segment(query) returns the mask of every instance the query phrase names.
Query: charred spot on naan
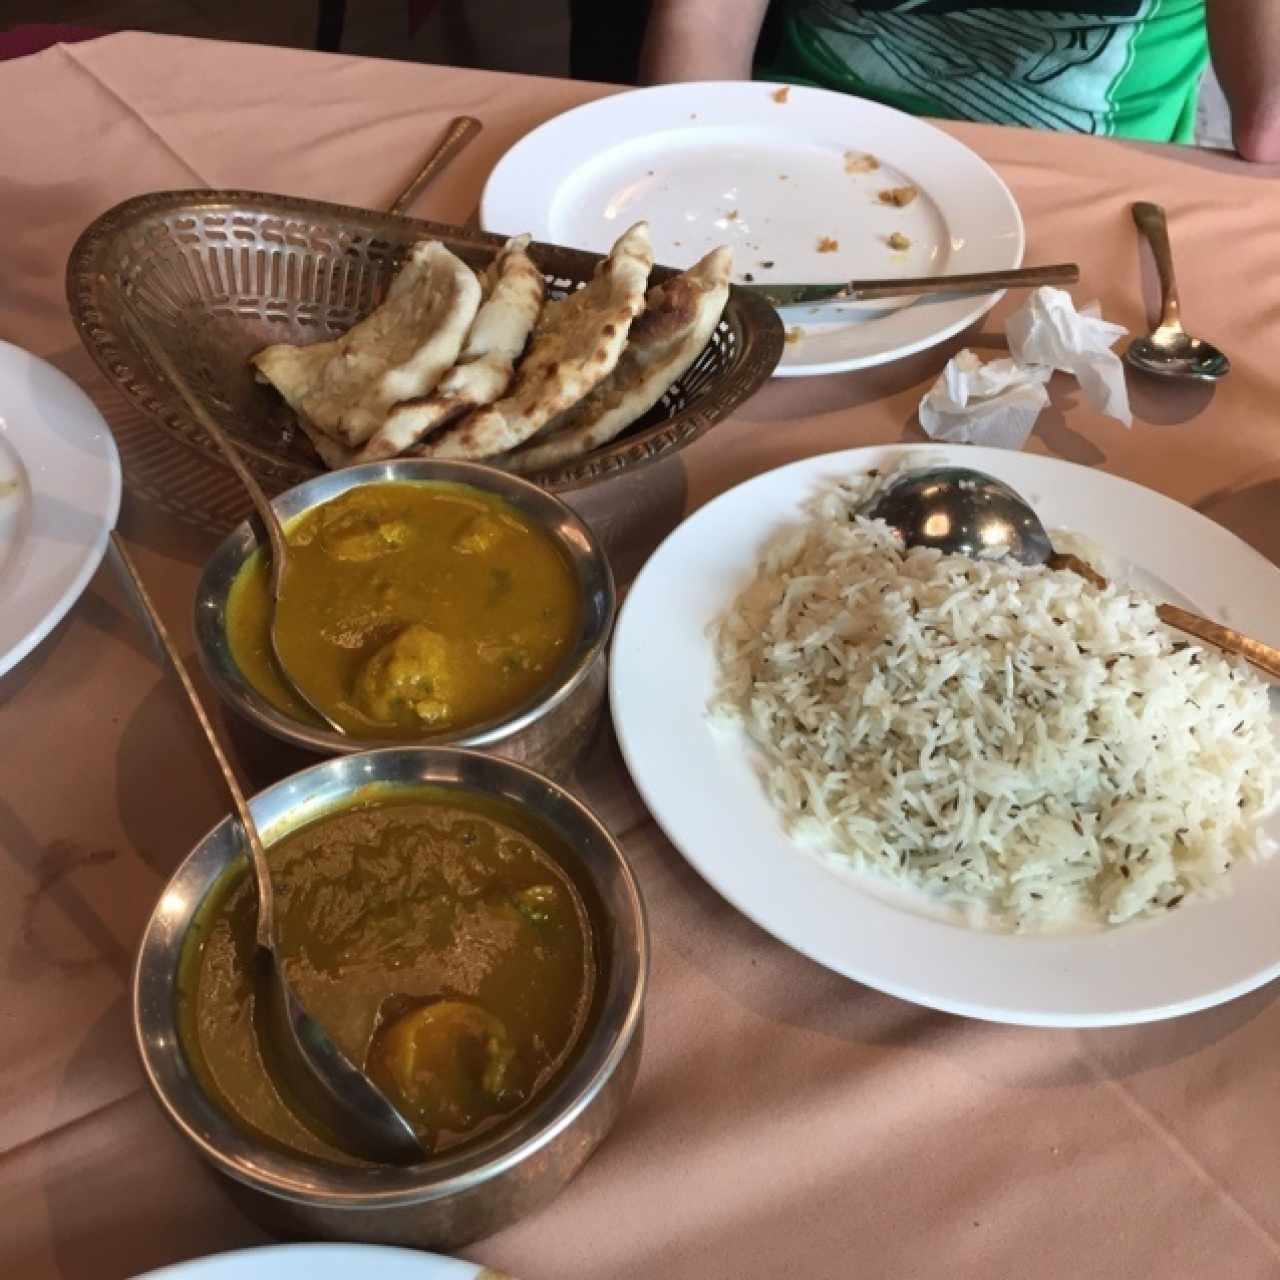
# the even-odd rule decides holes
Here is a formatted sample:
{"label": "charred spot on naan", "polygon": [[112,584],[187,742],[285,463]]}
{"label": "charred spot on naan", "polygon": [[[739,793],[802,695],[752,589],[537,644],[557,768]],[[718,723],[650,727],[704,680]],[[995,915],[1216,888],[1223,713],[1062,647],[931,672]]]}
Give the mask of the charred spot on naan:
{"label": "charred spot on naan", "polygon": [[423,446],[422,453],[439,458],[484,458],[514,449],[583,397],[613,370],[622,353],[632,321],[644,307],[644,292],[653,258],[646,224],[638,223],[621,236],[586,286],[546,305],[531,338],[529,348],[504,399],[468,415],[463,422],[442,432]]}
{"label": "charred spot on naan", "polygon": [[506,391],[514,375],[514,369],[542,309],[545,287],[544,277],[527,254],[529,235],[511,238],[481,275],[482,301],[455,364],[443,374],[431,395],[409,398],[392,407],[381,426],[359,455],[359,461],[373,461],[416,450],[420,441],[449,426],[468,410],[494,402]]}
{"label": "charred spot on naan", "polygon": [[694,267],[649,290],[644,313],[631,325],[628,344],[612,373],[578,402],[553,420],[541,435],[503,459],[503,466],[525,473],[552,466],[606,444],[648,412],[697,359],[715,331],[728,298],[732,256],[727,246],[710,253]]}
{"label": "charred spot on naan", "polygon": [[683,273],[650,290],[651,302],[633,324],[630,339],[631,343],[649,344],[667,342],[689,327],[696,317],[706,290],[689,278],[688,273]]}

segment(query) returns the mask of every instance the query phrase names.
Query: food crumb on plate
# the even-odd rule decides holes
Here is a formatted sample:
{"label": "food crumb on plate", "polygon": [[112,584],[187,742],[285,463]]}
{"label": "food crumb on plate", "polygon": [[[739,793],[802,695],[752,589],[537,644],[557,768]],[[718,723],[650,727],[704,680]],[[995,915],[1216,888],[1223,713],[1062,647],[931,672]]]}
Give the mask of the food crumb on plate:
{"label": "food crumb on plate", "polygon": [[736,221],[739,217],[739,212],[736,208],[727,212],[726,217],[728,221]]}
{"label": "food crumb on plate", "polygon": [[759,263],[759,267],[766,270],[771,269],[776,265],[773,260],[761,260]]}
{"label": "food crumb on plate", "polygon": [[909,237],[900,232],[895,231],[887,237],[887,243],[891,249],[902,251],[910,248],[912,243]]}
{"label": "food crumb on plate", "polygon": [[839,242],[835,239],[829,236],[821,236],[817,243],[816,251],[821,254],[835,252],[839,250]]}
{"label": "food crumb on plate", "polygon": [[788,174],[778,174],[779,180],[785,181],[788,180],[789,176]]}
{"label": "food crumb on plate", "polygon": [[785,333],[785,343],[792,346],[804,337],[804,331],[802,327],[794,326],[787,329]]}
{"label": "food crumb on plate", "polygon": [[909,185],[897,187],[893,187],[881,190],[878,194],[879,203],[901,208],[909,205],[919,195],[917,187]]}
{"label": "food crumb on plate", "polygon": [[786,104],[789,96],[790,86],[784,86],[774,91],[771,95],[773,101],[778,104]]}
{"label": "food crumb on plate", "polygon": [[847,174],[854,174],[872,172],[880,168],[878,158],[868,153],[859,153],[847,150],[844,154],[844,169]]}
{"label": "food crumb on plate", "polygon": [[742,277],[745,283],[754,283],[754,275],[750,272],[744,272]]}

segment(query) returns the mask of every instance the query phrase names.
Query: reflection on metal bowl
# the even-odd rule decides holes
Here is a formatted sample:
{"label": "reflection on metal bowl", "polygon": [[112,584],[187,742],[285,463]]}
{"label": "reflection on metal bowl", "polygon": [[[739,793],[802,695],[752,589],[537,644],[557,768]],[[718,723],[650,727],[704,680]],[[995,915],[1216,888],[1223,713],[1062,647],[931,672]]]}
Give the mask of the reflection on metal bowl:
{"label": "reflection on metal bowl", "polygon": [[601,963],[593,1011],[570,1060],[542,1093],[504,1124],[474,1141],[412,1168],[339,1166],[290,1153],[252,1136],[218,1107],[200,1087],[180,1043],[177,1021],[178,968],[186,939],[202,904],[240,853],[229,817],[203,838],[170,879],[144,932],[134,976],[134,1028],[145,1071],[159,1100],[175,1124],[214,1166],[245,1188],[246,1207],[278,1233],[451,1249],[492,1232],[548,1202],[574,1175],[610,1129],[632,1089],[639,1060],[648,962],[647,930],[638,886],[617,844],[590,811],[549,780],[512,762],[453,748],[397,747],[327,760],[271,786],[250,801],[253,815],[269,844],[307,822],[356,802],[373,786],[379,795],[408,794],[425,784],[501,797],[545,824],[563,843],[565,869],[597,906],[592,920]]}
{"label": "reflection on metal bowl", "polygon": [[[589,526],[558,498],[517,477],[480,464],[423,460],[392,460],[325,474],[281,494],[272,503],[285,524],[357,486],[390,481],[441,481],[467,485],[506,500],[553,540],[566,556],[579,583],[582,625],[578,638],[551,681],[529,699],[498,718],[462,729],[424,737],[422,742],[486,750],[555,775],[563,773],[589,737],[597,721],[604,694],[608,641],[616,606],[613,578],[605,552]],[[369,750],[388,745],[385,740],[361,739],[305,723],[278,709],[251,685],[234,660],[227,634],[227,600],[237,573],[261,540],[253,522],[238,524],[206,563],[196,590],[194,627],[200,659],[217,692],[230,706],[260,728],[287,742],[325,755]]]}

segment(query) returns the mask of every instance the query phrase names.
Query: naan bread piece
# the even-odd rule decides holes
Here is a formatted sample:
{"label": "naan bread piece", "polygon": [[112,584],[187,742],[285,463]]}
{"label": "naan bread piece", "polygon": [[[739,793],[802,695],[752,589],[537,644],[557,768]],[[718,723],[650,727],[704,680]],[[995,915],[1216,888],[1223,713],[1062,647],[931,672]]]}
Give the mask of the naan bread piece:
{"label": "naan bread piece", "polygon": [[359,453],[356,462],[377,461],[400,454],[433,431],[474,408],[492,404],[509,388],[516,364],[541,310],[545,291],[544,277],[526,253],[531,236],[524,235],[510,239],[481,277],[482,301],[456,364],[446,372],[430,395],[409,399],[393,407],[380,428]]}
{"label": "naan bread piece", "polygon": [[331,470],[337,470],[353,464],[356,458],[355,451],[317,430],[304,419],[299,416],[298,425],[307,437],[324,465]]}
{"label": "naan bread piece", "polygon": [[632,325],[629,341],[613,373],[574,406],[550,424],[546,432],[502,460],[501,465],[517,472],[531,472],[557,464],[603,445],[645,414],[696,360],[715,331],[728,298],[732,256],[729,247],[718,247],[690,269],[649,290],[644,313]]}
{"label": "naan bread piece", "polygon": [[527,353],[517,369],[510,394],[490,406],[476,410],[420,446],[416,452],[436,458],[471,459],[489,457],[516,447],[585,395],[614,369],[624,348],[632,321],[643,309],[645,288],[653,260],[647,223],[635,224],[617,241],[588,284],[563,299],[547,303],[534,330]]}
{"label": "naan bread piece", "polygon": [[432,391],[443,373],[454,364],[480,302],[480,284],[472,270],[438,241],[422,241],[413,246],[405,263],[392,282],[385,301],[338,339],[300,347],[282,343],[268,347],[250,358],[256,369],[312,427],[350,448],[364,443],[380,428],[392,404]]}

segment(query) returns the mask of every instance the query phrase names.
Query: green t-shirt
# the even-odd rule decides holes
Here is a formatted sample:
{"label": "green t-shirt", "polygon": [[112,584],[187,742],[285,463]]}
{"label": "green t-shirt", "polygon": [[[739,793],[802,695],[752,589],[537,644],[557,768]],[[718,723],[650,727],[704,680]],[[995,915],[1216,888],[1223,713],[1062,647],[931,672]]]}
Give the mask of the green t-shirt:
{"label": "green t-shirt", "polygon": [[775,58],[761,74],[829,87],[875,99],[917,114],[1165,141],[1191,141],[1200,80],[1207,58],[1204,0],[1074,0],[1069,7],[1051,0],[1016,0],[1007,4],[975,0],[784,0],[782,39]]}

